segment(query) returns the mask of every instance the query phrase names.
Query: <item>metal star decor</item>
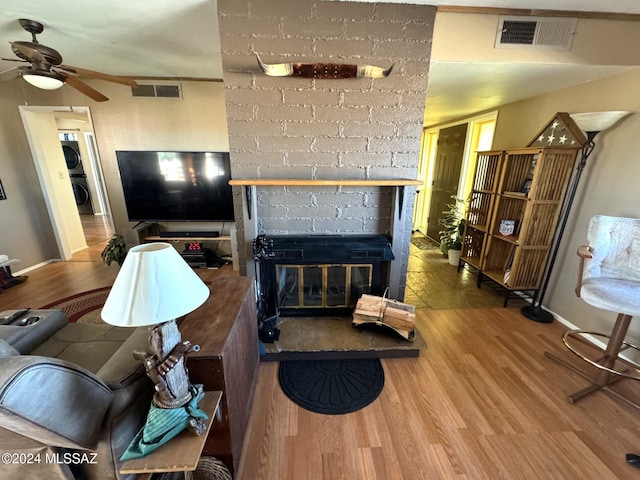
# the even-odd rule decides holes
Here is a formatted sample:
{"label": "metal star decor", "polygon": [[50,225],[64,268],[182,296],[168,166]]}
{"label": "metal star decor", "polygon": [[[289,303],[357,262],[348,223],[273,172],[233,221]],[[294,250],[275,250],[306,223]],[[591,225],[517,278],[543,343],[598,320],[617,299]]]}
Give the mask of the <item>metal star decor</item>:
{"label": "metal star decor", "polygon": [[533,139],[528,146],[545,147],[581,147],[587,140],[583,132],[577,126],[568,113],[562,112],[558,112],[554,117]]}

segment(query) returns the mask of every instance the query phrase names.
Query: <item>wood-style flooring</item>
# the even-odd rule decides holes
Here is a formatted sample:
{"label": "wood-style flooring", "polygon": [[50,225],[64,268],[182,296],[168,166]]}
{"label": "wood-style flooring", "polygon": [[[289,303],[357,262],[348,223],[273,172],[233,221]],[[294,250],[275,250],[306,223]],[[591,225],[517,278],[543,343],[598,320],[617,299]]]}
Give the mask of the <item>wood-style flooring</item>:
{"label": "wood-style flooring", "polygon": [[112,221],[110,215],[104,215],[82,214],[80,218],[85,237],[86,245],[91,246],[100,243],[112,237],[114,232]]}
{"label": "wood-style flooring", "polygon": [[[571,405],[565,396],[585,386],[585,381],[543,355],[547,349],[577,363],[561,344],[564,327],[557,322],[542,325],[525,319],[516,308],[500,308],[502,297],[485,286],[478,290],[472,273],[467,281],[436,252],[432,257],[412,247],[409,274],[421,287],[407,292],[424,300],[417,312],[417,325],[429,345],[419,358],[382,359],[386,381],[380,397],[365,409],[351,414],[336,416],[319,415],[297,407],[282,393],[277,380],[278,363],[261,363],[250,422],[237,480],[300,480],[541,479],[640,479],[640,472],[625,463],[626,452],[640,453],[640,412],[600,392]],[[29,272],[27,282],[0,293],[0,309],[36,307],[68,295],[112,284],[118,269],[100,263],[101,244],[89,248],[74,261],[54,263]],[[228,265],[218,270],[197,270],[205,280],[221,275],[238,275]],[[615,387],[640,398],[640,385],[624,380]],[[438,281],[455,286],[455,290],[438,288]],[[475,293],[466,299],[459,289]]]}

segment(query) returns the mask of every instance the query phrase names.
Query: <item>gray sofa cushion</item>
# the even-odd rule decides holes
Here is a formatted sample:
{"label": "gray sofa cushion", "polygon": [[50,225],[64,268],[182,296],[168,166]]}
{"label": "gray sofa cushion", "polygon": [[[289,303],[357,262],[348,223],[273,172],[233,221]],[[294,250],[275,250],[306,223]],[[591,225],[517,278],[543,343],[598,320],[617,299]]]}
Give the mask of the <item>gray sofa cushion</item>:
{"label": "gray sofa cushion", "polygon": [[128,328],[131,334],[127,339],[118,349],[96,373],[97,377],[107,384],[111,390],[117,390],[126,387],[142,376],[146,376],[145,366],[141,360],[134,358],[133,351],[140,351],[145,352],[150,349],[148,328],[143,327],[135,329]]}
{"label": "gray sofa cushion", "polygon": [[20,355],[20,352],[17,350],[4,340],[0,339],[0,357],[5,357],[9,356]]}
{"label": "gray sofa cushion", "polygon": [[32,351],[31,355],[36,355],[61,359],[78,365],[95,374],[113,355],[122,345],[125,340],[133,333],[135,329],[118,327],[105,324],[96,325],[92,324],[70,323],[55,333],[43,343]]}
{"label": "gray sofa cushion", "polygon": [[47,445],[83,449],[94,449],[97,443],[101,425],[112,398],[112,392],[104,383],[88,371],[75,365],[56,359],[28,355],[0,358],[0,426]]}
{"label": "gray sofa cushion", "polygon": [[10,462],[0,464],[0,478],[4,479],[35,480],[77,480],[70,468],[70,464],[47,462],[47,455],[51,458],[55,458],[54,454],[59,453],[58,448],[46,446],[38,442],[7,430],[0,428],[0,452],[9,452],[25,456],[21,458],[37,458],[38,454],[41,461],[30,463],[22,462],[18,461],[14,463]]}

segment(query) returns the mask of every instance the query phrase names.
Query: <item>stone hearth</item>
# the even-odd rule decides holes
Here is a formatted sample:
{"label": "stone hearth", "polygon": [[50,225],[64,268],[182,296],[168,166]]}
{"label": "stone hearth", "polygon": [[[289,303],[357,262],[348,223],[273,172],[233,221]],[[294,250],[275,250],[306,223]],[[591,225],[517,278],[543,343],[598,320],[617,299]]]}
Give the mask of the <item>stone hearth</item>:
{"label": "stone hearth", "polygon": [[265,343],[266,353],[262,358],[263,361],[278,361],[294,359],[377,358],[418,357],[421,350],[427,349],[427,344],[417,328],[416,339],[412,342],[376,330],[352,327],[350,318],[344,317],[324,317],[281,317],[277,327],[281,330],[280,339],[273,343]]}

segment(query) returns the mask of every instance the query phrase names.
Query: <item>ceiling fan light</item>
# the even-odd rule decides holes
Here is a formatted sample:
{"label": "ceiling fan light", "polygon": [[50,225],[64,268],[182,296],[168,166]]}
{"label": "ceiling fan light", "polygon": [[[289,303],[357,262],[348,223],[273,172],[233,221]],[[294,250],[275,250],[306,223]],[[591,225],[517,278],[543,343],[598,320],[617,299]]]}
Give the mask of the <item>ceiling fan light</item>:
{"label": "ceiling fan light", "polygon": [[34,74],[23,74],[22,76],[25,81],[38,88],[48,90],[52,90],[60,88],[64,85],[64,81],[55,74],[50,75]]}

